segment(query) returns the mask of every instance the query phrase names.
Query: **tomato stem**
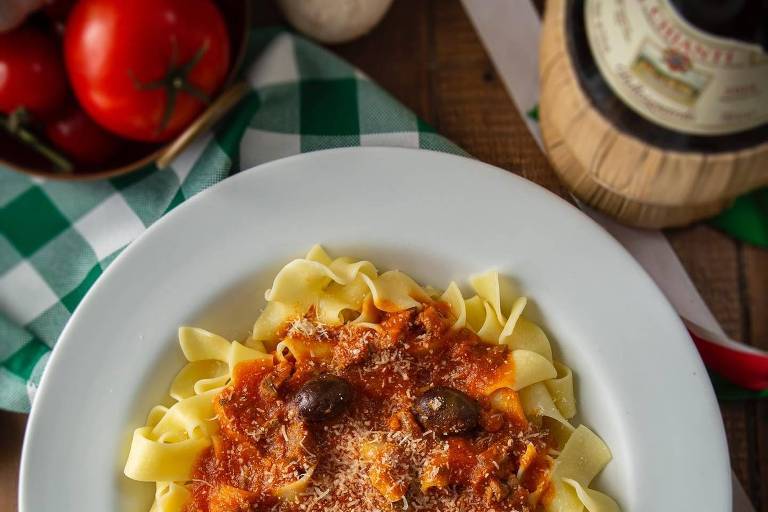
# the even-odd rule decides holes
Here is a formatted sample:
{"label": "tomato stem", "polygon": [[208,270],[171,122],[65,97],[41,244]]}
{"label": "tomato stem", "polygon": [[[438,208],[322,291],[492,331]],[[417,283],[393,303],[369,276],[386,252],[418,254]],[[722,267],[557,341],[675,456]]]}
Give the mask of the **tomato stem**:
{"label": "tomato stem", "polygon": [[25,108],[21,107],[13,111],[10,115],[0,114],[0,126],[8,133],[31,148],[52,163],[58,171],[65,172],[71,172],[73,167],[70,161],[57,151],[43,142],[32,132],[27,129],[24,125],[29,122],[29,116]]}
{"label": "tomato stem", "polygon": [[207,105],[211,102],[210,97],[201,89],[189,81],[188,75],[204,56],[208,49],[207,41],[199,48],[189,61],[177,66],[178,54],[178,45],[175,37],[171,41],[171,56],[168,71],[163,78],[149,82],[143,82],[136,77],[132,70],[127,71],[136,89],[143,90],[164,89],[168,98],[156,133],[162,132],[167,126],[174,112],[177,96],[180,91],[185,92]]}

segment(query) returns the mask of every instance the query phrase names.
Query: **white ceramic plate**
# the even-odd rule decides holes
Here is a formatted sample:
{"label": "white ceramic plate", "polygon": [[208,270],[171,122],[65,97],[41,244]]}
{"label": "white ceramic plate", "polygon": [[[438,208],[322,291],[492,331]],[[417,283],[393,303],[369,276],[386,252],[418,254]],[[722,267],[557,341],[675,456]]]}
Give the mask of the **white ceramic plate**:
{"label": "white ceramic plate", "polygon": [[131,431],[142,423],[150,406],[164,399],[171,380],[183,363],[175,335],[178,325],[193,324],[233,337],[244,337],[263,303],[262,295],[278,268],[319,241],[333,254],[369,259],[381,268],[403,269],[421,282],[438,286],[493,267],[515,278],[520,290],[529,296],[559,355],[576,372],[579,420],[595,430],[613,450],[614,458],[594,485],[616,497],[626,512],[672,511],[723,512],[731,510],[729,462],[719,410],[700,359],[677,316],[645,273],[613,239],[579,211],[544,189],[504,171],[473,160],[433,152],[368,147],[317,152],[276,161],[242,173],[198,195],[153,226],[124,252],[90,291],[67,326],[53,354],[33,407],[23,451],[20,497],[21,512],[77,511],[82,512],[137,511],[149,509],[152,485],[129,482],[121,475]]}

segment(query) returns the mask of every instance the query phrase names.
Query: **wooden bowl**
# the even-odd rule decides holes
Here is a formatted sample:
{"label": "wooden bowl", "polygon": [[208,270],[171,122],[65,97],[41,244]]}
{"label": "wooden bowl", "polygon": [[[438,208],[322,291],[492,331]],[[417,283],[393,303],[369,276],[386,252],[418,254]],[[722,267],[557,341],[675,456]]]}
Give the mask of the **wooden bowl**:
{"label": "wooden bowl", "polygon": [[238,74],[245,58],[251,25],[252,9],[250,0],[216,0],[216,4],[220,8],[229,32],[231,47],[236,50],[230,70],[220,92],[201,114],[183,131],[172,140],[165,143],[146,143],[127,140],[120,152],[107,164],[98,168],[79,167],[77,163],[71,172],[59,172],[44,158],[5,132],[0,132],[0,164],[16,171],[34,176],[63,181],[83,181],[109,178],[129,173],[140,169],[154,162],[158,168],[165,168],[190,143],[199,135],[207,130],[241,99],[250,90],[246,83],[238,80]]}

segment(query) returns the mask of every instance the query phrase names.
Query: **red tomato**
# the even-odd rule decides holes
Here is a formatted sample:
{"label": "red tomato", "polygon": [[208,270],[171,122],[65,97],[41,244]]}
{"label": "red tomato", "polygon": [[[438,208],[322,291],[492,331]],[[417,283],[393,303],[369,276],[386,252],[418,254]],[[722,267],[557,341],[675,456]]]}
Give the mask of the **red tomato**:
{"label": "red tomato", "polygon": [[76,0],[47,0],[44,5],[43,8],[44,13],[52,20],[56,22],[64,23],[73,7]]}
{"label": "red tomato", "polygon": [[54,118],[45,124],[45,132],[49,140],[66,155],[79,163],[89,165],[99,165],[103,164],[113,157],[120,148],[122,141],[116,136],[102,128],[92,120],[78,107],[71,105],[64,109]]}
{"label": "red tomato", "polygon": [[221,85],[226,77],[230,56],[229,41],[225,24],[219,11],[210,0],[80,0],[70,14],[65,34],[65,58],[71,82],[81,104],[94,120],[106,128],[127,138],[148,141],[161,141],[171,138],[185,128],[204,108],[205,102]]}
{"label": "red tomato", "polygon": [[54,30],[59,37],[63,36],[67,19],[77,0],[46,0],[43,6],[42,10],[51,22]]}
{"label": "red tomato", "polygon": [[30,27],[23,27],[12,31],[0,34],[0,111],[8,114],[20,107],[24,107],[33,114],[42,118],[50,114],[66,101],[68,89],[66,75],[59,51],[53,39],[37,29]]}

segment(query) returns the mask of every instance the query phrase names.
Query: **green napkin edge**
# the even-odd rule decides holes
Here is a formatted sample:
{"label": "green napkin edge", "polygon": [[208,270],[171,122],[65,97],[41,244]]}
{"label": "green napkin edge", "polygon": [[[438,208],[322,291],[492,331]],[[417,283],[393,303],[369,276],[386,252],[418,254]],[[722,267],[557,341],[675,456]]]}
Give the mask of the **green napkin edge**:
{"label": "green napkin edge", "polygon": [[745,389],[731,382],[708,369],[708,373],[718,399],[725,401],[737,401],[755,399],[768,398],[768,389],[757,391]]}
{"label": "green napkin edge", "polygon": [[737,198],[730,207],[711,220],[710,224],[743,242],[760,247],[768,248],[768,186],[746,194]]}

